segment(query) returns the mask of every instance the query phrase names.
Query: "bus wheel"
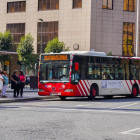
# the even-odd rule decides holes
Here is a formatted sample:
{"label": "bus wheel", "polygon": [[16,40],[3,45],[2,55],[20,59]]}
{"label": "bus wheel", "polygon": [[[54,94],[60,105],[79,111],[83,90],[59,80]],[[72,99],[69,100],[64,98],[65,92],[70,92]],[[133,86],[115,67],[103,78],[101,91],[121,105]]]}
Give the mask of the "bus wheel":
{"label": "bus wheel", "polygon": [[96,85],[92,85],[91,89],[90,90],[90,96],[87,98],[91,100],[95,99],[96,96],[98,91],[97,90],[97,86]]}
{"label": "bus wheel", "polygon": [[60,96],[58,97],[62,100],[65,100],[67,98],[64,96]]}
{"label": "bus wheel", "polygon": [[106,95],[108,96],[104,96],[104,98],[112,99],[113,97],[113,95]]}
{"label": "bus wheel", "polygon": [[137,97],[138,93],[138,89],[136,85],[134,85],[132,89],[132,92],[131,97],[133,97],[133,98]]}

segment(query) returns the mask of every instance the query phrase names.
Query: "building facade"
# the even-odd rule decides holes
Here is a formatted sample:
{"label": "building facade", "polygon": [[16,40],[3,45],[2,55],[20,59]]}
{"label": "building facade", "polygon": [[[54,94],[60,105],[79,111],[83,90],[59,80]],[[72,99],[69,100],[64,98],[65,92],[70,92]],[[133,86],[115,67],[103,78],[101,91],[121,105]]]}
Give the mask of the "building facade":
{"label": "building facade", "polygon": [[92,0],[91,15],[91,40],[90,44],[91,48],[93,48],[98,51],[102,51],[107,53],[112,52],[113,55],[126,56],[134,56],[135,52],[135,33],[136,9],[136,0]]}
{"label": "building facade", "polygon": [[60,41],[62,41],[71,49],[69,50],[74,50],[74,45],[77,44],[80,51],[89,51],[93,49],[96,51],[100,51],[108,53],[112,52],[113,55],[126,56],[135,56],[135,32],[136,10],[136,0],[13,0],[0,0],[0,15],[1,19],[0,22],[0,32],[4,32],[5,30],[9,30],[13,35],[13,50],[15,50],[19,42],[21,37],[29,33],[34,37],[34,47],[35,53],[40,53],[41,29],[41,22],[37,19],[43,19],[43,35],[42,39],[43,45],[43,52],[48,41],[53,39],[54,37],[58,37]]}

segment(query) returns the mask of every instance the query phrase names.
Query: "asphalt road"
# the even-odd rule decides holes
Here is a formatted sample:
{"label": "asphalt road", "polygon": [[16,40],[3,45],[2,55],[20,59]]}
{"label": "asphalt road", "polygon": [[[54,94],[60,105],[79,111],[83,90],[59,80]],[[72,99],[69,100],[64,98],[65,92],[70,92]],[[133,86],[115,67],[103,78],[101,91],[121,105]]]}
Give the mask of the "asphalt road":
{"label": "asphalt road", "polygon": [[84,98],[69,98],[65,101],[61,101],[58,99],[50,99],[40,101],[24,102],[18,103],[0,104],[0,140],[140,140],[140,97],[134,99],[121,97],[116,97],[112,99],[105,99],[100,97],[95,99],[94,101],[90,101]]}

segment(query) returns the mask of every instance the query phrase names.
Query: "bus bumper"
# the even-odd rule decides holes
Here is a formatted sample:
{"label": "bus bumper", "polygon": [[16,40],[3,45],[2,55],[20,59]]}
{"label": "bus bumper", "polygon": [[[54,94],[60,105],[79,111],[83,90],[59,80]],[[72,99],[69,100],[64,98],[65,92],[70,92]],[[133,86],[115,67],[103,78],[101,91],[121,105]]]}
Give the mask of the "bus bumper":
{"label": "bus bumper", "polygon": [[71,97],[75,96],[74,92],[63,92],[59,93],[61,92],[56,93],[44,92],[38,92],[38,95],[41,96],[71,96]]}

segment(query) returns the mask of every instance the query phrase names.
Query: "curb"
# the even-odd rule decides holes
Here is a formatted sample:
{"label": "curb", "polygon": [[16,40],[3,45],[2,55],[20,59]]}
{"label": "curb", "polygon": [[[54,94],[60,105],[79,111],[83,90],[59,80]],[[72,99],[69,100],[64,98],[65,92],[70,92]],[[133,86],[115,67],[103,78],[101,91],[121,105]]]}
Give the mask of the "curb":
{"label": "curb", "polygon": [[58,96],[49,96],[45,97],[38,97],[32,98],[20,99],[16,99],[10,100],[12,99],[6,100],[0,100],[0,104],[3,103],[12,103],[17,102],[30,101],[38,100],[49,99],[58,98]]}

